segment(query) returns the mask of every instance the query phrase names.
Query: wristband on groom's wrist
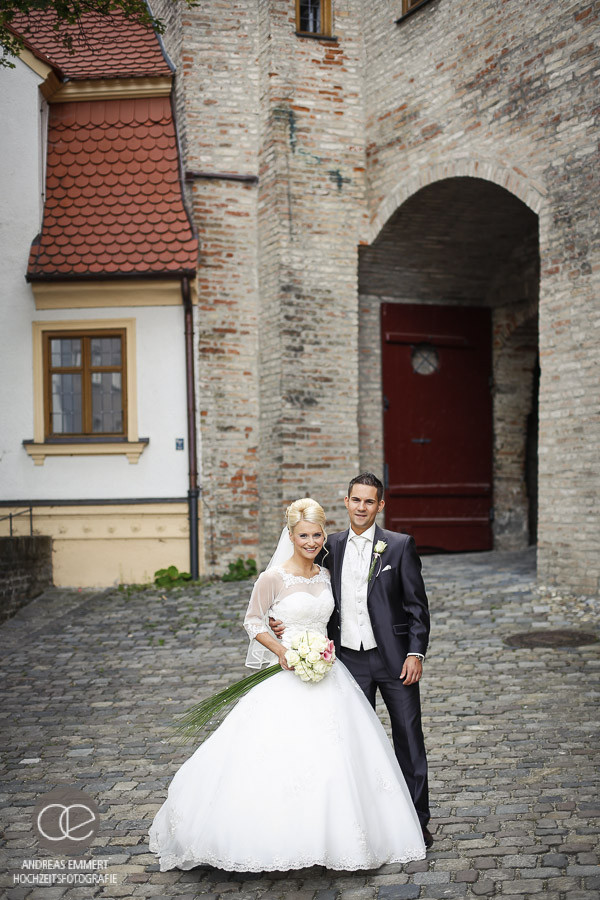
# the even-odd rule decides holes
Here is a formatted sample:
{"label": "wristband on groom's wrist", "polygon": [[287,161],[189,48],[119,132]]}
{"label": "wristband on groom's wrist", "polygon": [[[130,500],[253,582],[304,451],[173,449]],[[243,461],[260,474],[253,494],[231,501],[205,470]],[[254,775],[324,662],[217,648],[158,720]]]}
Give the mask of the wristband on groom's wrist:
{"label": "wristband on groom's wrist", "polygon": [[424,663],[425,658],[423,654],[416,652],[410,652],[406,655],[416,657],[422,662],[420,663]]}

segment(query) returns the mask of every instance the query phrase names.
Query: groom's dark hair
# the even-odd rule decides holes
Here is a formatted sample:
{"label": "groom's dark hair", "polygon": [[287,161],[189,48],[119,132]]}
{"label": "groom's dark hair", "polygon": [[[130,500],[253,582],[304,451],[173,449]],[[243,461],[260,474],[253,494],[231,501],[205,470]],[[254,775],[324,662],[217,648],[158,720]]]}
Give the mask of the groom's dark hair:
{"label": "groom's dark hair", "polygon": [[376,489],[378,502],[382,501],[384,488],[382,483],[373,473],[366,472],[357,476],[350,481],[348,489],[348,496],[351,496],[352,489],[355,484],[360,484],[377,488]]}

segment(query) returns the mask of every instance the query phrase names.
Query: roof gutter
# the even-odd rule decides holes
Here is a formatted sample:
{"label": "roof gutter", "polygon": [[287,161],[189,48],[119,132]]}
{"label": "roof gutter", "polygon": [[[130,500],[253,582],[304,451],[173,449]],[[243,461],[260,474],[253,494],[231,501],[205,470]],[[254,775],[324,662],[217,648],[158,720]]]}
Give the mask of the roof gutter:
{"label": "roof gutter", "polygon": [[117,280],[177,280],[183,277],[195,277],[196,269],[180,269],[171,271],[164,270],[158,271],[134,272],[121,271],[94,273],[87,272],[47,273],[26,272],[25,277],[26,281],[30,283],[39,282],[113,282]]}

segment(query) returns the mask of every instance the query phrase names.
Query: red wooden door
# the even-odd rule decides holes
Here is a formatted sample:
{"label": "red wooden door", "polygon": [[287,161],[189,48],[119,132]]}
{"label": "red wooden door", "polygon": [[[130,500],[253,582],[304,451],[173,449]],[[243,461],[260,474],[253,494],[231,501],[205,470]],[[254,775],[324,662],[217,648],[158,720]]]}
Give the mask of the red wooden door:
{"label": "red wooden door", "polygon": [[491,549],[492,473],[491,326],[490,309],[423,305],[382,304],[382,356],[384,403],[384,436],[386,471],[386,524],[389,529],[413,534],[420,551],[464,551]]}

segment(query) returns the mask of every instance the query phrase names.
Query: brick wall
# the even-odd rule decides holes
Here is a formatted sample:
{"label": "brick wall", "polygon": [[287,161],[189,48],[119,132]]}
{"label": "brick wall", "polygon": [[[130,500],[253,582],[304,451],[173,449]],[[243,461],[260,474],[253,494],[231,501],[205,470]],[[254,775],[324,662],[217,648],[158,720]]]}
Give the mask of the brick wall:
{"label": "brick wall", "polygon": [[253,175],[257,174],[258,120],[258,13],[254,2],[204,2],[191,9],[179,8],[179,22],[174,21],[170,3],[163,3],[157,14],[165,13],[169,26],[165,41],[177,61],[176,92],[181,129],[184,133],[184,167],[188,175],[188,193],[200,242],[197,325],[198,351],[197,366],[200,460],[203,497],[204,549],[207,571],[224,571],[231,559],[257,555],[258,535],[257,517],[258,395],[257,389],[258,299],[257,262],[257,190],[254,185],[224,178],[208,179],[197,174],[222,174]]}
{"label": "brick wall", "polygon": [[30,536],[0,537],[0,622],[13,615],[17,610],[52,584],[52,539],[47,536]]}
{"label": "brick wall", "polygon": [[597,125],[599,3],[483,0],[470,4],[433,0],[397,26],[402,0],[336,0],[333,43],[296,37],[293,0],[201,1],[195,9],[182,11],[178,97],[183,96],[188,169],[260,175],[258,186],[225,181],[194,180],[194,213],[201,236],[199,390],[202,431],[203,486],[207,502],[206,545],[216,548],[219,567],[245,550],[265,560],[280,530],[285,503],[308,492],[324,503],[336,528],[345,522],[341,500],[347,480],[361,466],[382,470],[379,314],[380,302],[441,302],[491,306],[494,314],[496,544],[500,547],[520,546],[527,540],[526,424],[534,409],[536,324],[539,318],[539,563],[541,579],[585,592],[598,591],[600,568],[596,388],[598,353],[596,200],[599,184]]}
{"label": "brick wall", "polygon": [[260,175],[258,187],[235,182],[195,179],[193,191],[194,214],[201,241],[199,278],[199,404],[202,422],[202,469],[206,516],[206,551],[210,561],[210,534],[221,566],[239,554],[257,555],[261,543],[262,561],[269,557],[282,525],[284,507],[292,500],[309,493],[321,501],[337,524],[342,525],[344,485],[358,467],[357,409],[357,252],[360,220],[364,218],[364,150],[360,66],[362,50],[359,2],[340,2],[336,8],[336,43],[296,38],[293,4],[262,0],[258,3],[202,3],[182,15],[181,79],[184,90],[188,170]]}
{"label": "brick wall", "polygon": [[358,465],[357,406],[357,250],[364,199],[364,148],[362,123],[360,5],[356,2],[339,2],[336,6],[335,34],[339,41],[320,41],[295,36],[294,3],[261,2],[261,121],[259,221],[261,323],[260,334],[260,392],[261,414],[260,490],[262,559],[267,559],[282,526],[284,506],[299,496],[311,495],[321,502],[329,516],[331,528],[341,527],[345,520],[341,498]]}
{"label": "brick wall", "polygon": [[[539,453],[539,574],[542,582],[561,583],[581,592],[598,592],[600,573],[598,459],[595,447],[598,438],[597,395],[593,373],[598,364],[600,318],[597,313],[598,232],[594,225],[599,184],[597,133],[598,52],[596,43],[600,3],[551,3],[534,0],[524,4],[489,2],[458,4],[445,0],[433,0],[397,27],[392,23],[402,4],[374,3],[364,24],[368,64],[365,84],[369,202],[372,220],[369,238],[373,239],[394,212],[422,186],[446,177],[466,176],[485,178],[505,187],[539,215],[540,259],[539,339],[541,367]],[[497,445],[511,437],[498,433]],[[503,429],[501,414],[496,425]]]}

